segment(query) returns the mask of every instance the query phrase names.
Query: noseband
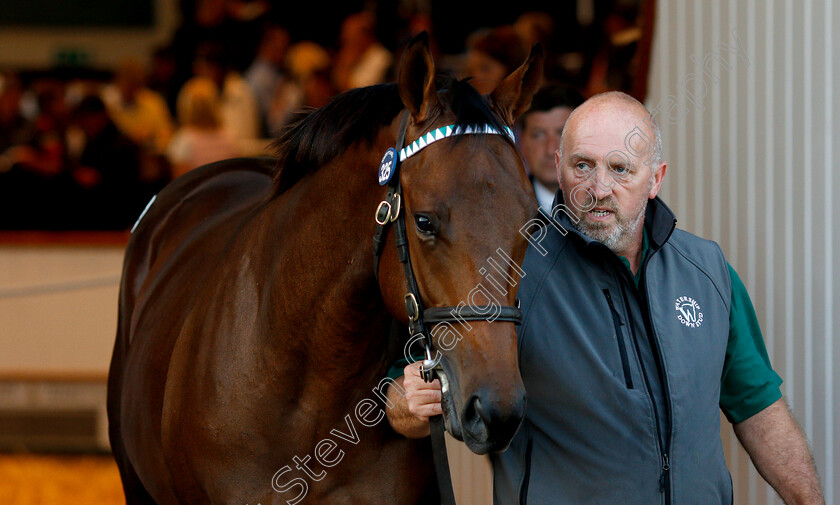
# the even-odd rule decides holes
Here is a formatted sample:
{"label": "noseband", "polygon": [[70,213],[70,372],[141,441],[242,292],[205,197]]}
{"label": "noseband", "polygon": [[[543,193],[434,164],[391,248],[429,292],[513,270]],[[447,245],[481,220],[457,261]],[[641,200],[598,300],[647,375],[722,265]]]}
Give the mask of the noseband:
{"label": "noseband", "polygon": [[452,136],[471,134],[492,134],[513,136],[512,131],[506,127],[503,133],[488,125],[476,128],[451,125],[428,132],[403,149],[408,117],[407,111],[402,118],[396,147],[387,151],[380,166],[380,184],[388,186],[386,197],[378,206],[375,217],[377,228],[373,238],[374,272],[377,278],[381,256],[388,228],[393,224],[395,240],[399,261],[403,264],[407,290],[404,299],[409,322],[409,332],[412,337],[419,335],[424,344],[426,360],[423,367],[423,378],[428,382],[433,381],[432,370],[440,362],[432,358],[431,334],[428,325],[445,322],[449,323],[467,321],[496,321],[521,323],[522,315],[520,307],[507,306],[495,307],[491,305],[466,305],[424,308],[419,289],[410,261],[401,183],[399,170],[402,162],[433,142]]}

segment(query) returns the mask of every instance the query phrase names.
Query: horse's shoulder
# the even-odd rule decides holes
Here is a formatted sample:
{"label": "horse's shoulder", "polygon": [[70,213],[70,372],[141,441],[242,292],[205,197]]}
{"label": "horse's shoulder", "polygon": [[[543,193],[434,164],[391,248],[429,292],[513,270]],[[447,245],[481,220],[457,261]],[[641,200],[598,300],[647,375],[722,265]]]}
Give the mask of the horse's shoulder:
{"label": "horse's shoulder", "polygon": [[[234,204],[261,198],[268,194],[263,191],[270,188],[275,170],[276,160],[269,158],[236,158],[217,162],[202,166],[190,171],[176,179],[162,190],[158,197],[161,202],[161,206],[171,206],[180,201],[204,198],[213,193],[235,191],[232,197],[238,197],[230,202]],[[239,190],[246,190],[245,194],[235,190]]]}
{"label": "horse's shoulder", "polygon": [[274,167],[273,160],[266,158],[237,158],[222,161],[197,168],[174,180],[159,193],[138,223],[135,235],[140,236],[152,234],[162,237],[161,228],[186,230],[192,228],[209,219],[215,221],[262,203],[270,197]]}
{"label": "horse's shoulder", "polygon": [[173,275],[190,277],[199,274],[190,270],[223,261],[222,255],[244,226],[245,222],[257,216],[260,208],[272,197],[274,159],[240,158],[215,163],[197,168],[174,180],[158,194],[138,223],[128,243],[124,272],[124,293],[135,299],[144,283],[148,286],[148,276],[157,276],[165,280]]}

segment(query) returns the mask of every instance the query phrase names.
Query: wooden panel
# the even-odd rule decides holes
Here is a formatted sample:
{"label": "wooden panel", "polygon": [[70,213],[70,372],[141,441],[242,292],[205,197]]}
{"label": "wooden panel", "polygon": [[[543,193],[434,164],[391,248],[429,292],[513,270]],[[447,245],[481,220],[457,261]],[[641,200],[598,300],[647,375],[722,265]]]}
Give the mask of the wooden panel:
{"label": "wooden panel", "polygon": [[460,505],[488,505],[493,502],[492,485],[492,472],[489,457],[476,455],[469,450],[464,443],[458,441],[446,434],[446,442],[456,501]]}

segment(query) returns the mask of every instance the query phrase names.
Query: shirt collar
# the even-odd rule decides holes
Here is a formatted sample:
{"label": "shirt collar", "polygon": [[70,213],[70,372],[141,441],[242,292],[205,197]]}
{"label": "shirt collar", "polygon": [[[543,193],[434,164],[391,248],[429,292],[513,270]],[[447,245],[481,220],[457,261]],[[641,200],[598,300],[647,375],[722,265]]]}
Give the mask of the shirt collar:
{"label": "shirt collar", "polygon": [[532,181],[537,201],[542,210],[548,214],[550,214],[553,205],[553,201],[555,197],[555,193],[537,180],[535,177]]}
{"label": "shirt collar", "polygon": [[643,227],[643,238],[639,269],[634,276],[632,270],[629,260],[623,256],[618,256],[620,260],[624,265],[633,278],[636,287],[638,288],[642,272],[642,266],[649,249],[649,244],[647,227]]}

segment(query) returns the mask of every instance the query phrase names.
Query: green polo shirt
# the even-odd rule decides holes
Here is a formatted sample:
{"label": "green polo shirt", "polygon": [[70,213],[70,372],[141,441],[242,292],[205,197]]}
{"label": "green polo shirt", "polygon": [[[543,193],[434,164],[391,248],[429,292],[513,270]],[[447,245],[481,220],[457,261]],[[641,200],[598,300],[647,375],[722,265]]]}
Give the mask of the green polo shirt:
{"label": "green polo shirt", "polygon": [[[746,288],[740,278],[731,265],[727,263],[731,286],[731,299],[729,323],[730,330],[721,382],[721,390],[719,404],[724,414],[731,423],[738,423],[759,412],[782,397],[780,387],[782,380],[772,368],[754,308]],[[644,228],[641,260],[642,264],[649,250],[648,232]],[[633,278],[638,288],[642,273],[640,268]],[[628,270],[632,272],[629,261],[623,257],[619,257]]]}
{"label": "green polo shirt", "polygon": [[730,331],[722,377],[720,407],[729,421],[735,423],[743,421],[767,407],[782,397],[780,388],[782,380],[772,367],[767,352],[755,311],[746,288],[732,266],[728,264],[732,290],[730,314]]}
{"label": "green polo shirt", "polygon": [[[782,397],[780,387],[782,380],[771,366],[754,308],[745,286],[731,265],[727,264],[731,282],[731,299],[729,323],[730,328],[725,360],[721,380],[720,407],[728,420],[733,423],[738,423],[759,412]],[[388,376],[395,379],[403,374],[403,369],[408,363],[406,359],[401,359],[388,370]],[[649,246],[647,229],[643,233],[642,263],[648,252]],[[641,277],[641,268],[634,277],[637,288]],[[619,257],[631,273],[629,261],[623,257]],[[417,361],[423,358],[412,356]]]}
{"label": "green polo shirt", "polygon": [[[641,266],[644,262],[645,258],[647,255],[649,248],[649,242],[647,229],[643,227],[643,234],[642,251],[640,261]],[[632,275],[632,269],[629,260],[622,256],[618,257]],[[638,288],[641,277],[641,268],[640,268],[633,277],[636,288]]]}

